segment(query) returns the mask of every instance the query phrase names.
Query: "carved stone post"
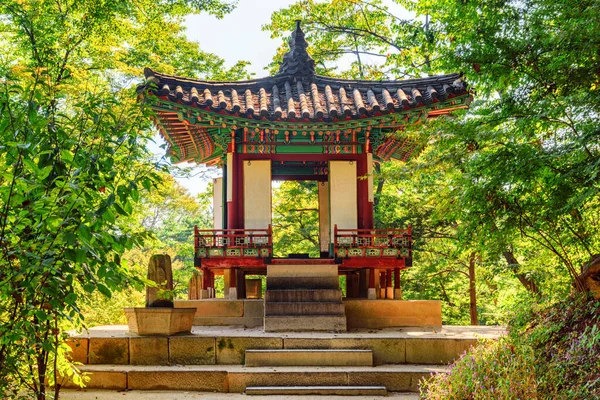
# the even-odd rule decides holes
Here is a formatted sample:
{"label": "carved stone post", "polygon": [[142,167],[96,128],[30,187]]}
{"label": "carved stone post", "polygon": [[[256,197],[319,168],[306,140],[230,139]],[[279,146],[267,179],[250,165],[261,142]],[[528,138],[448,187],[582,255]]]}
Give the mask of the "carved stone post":
{"label": "carved stone post", "polygon": [[173,307],[173,303],[171,299],[162,299],[157,296],[160,290],[166,290],[173,291],[173,281],[171,260],[169,255],[164,254],[162,255],[153,255],[149,261],[147,278],[157,284],[157,287],[146,287],[146,307]]}

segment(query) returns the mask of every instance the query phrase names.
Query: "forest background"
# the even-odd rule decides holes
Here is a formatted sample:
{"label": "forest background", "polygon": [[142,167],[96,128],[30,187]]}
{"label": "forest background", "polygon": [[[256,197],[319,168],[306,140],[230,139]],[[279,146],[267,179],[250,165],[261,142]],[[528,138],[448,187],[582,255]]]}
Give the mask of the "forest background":
{"label": "forest background", "polygon": [[[574,289],[582,266],[599,252],[600,95],[599,5],[596,1],[550,0],[505,1],[397,0],[415,18],[399,18],[378,0],[301,1],[274,13],[264,29],[282,42],[270,68],[274,71],[287,47],[285,40],[296,19],[300,18],[319,74],[354,79],[403,79],[460,71],[473,90],[475,100],[469,110],[397,133],[419,143],[420,153],[407,163],[390,162],[375,166],[375,219],[377,227],[414,227],[414,267],[402,273],[404,299],[442,299],[444,324],[505,324],[522,306],[558,303]],[[214,79],[249,79],[246,61],[228,67],[218,55],[205,53],[185,36],[183,21],[186,15],[205,12],[221,17],[236,5],[218,0],[41,1],[7,0],[0,2],[0,252],[0,388],[17,392],[25,385],[38,394],[54,383],[55,372],[77,373],[63,358],[65,329],[124,321],[121,308],[143,303],[141,290],[148,258],[155,253],[169,253],[174,261],[178,297],[185,297],[192,266],[192,226],[211,227],[211,190],[193,197],[169,175],[174,170],[165,159],[154,160],[148,150],[153,131],[148,110],[135,93],[144,67],[184,76]],[[274,189],[273,223],[280,246],[275,252],[314,252],[317,230],[315,184],[286,182]]]}

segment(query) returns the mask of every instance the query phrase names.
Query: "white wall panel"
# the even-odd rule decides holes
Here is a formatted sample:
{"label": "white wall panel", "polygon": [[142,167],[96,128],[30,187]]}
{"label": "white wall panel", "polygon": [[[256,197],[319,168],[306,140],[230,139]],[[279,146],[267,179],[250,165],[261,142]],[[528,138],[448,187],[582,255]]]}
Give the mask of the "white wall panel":
{"label": "white wall panel", "polygon": [[213,229],[223,229],[223,178],[217,178],[213,180]]}
{"label": "white wall panel", "polygon": [[357,229],[357,169],[356,162],[348,161],[329,161],[329,168],[330,204],[330,230],[331,238],[333,238],[334,227],[336,223],[339,229]]}
{"label": "white wall panel", "polygon": [[271,160],[253,160],[243,162],[244,188],[244,220],[246,229],[266,229],[271,222]]}

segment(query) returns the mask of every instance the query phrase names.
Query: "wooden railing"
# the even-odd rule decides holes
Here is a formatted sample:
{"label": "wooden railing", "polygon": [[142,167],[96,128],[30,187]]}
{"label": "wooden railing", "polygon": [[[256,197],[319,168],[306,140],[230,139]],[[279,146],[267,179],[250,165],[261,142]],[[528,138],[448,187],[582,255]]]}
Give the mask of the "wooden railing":
{"label": "wooden railing", "polygon": [[200,258],[221,257],[254,257],[267,258],[272,256],[272,234],[271,225],[266,229],[225,229],[201,230],[194,226],[194,244],[196,257]]}
{"label": "wooden railing", "polygon": [[412,244],[411,229],[410,225],[407,229],[338,229],[337,225],[334,225],[334,252],[336,259],[340,259],[357,257],[390,258],[399,258],[412,259]]}

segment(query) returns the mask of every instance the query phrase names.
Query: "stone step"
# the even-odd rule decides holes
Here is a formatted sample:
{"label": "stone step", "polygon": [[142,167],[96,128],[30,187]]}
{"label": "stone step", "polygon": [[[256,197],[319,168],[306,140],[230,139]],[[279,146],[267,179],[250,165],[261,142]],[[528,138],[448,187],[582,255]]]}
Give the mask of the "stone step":
{"label": "stone step", "polygon": [[283,290],[267,290],[265,293],[265,302],[313,302],[315,301],[328,302],[342,301],[342,292],[338,289],[285,289]]}
{"label": "stone step", "polygon": [[442,332],[397,330],[348,332],[334,335],[328,332],[265,333],[262,328],[254,329],[211,327],[194,327],[193,334],[167,337],[149,337],[130,336],[126,326],[114,327],[91,328],[89,332],[71,338],[68,342],[72,349],[72,360],[85,364],[104,364],[165,365],[182,364],[187,365],[244,364],[245,350],[250,349],[372,349],[374,365],[395,364],[447,364],[477,343],[478,337],[495,339],[505,332],[502,327],[445,327]]}
{"label": "stone step", "polygon": [[[174,390],[243,393],[247,387],[266,386],[385,386],[389,391],[396,392],[408,391],[417,392],[419,380],[429,377],[431,373],[448,371],[446,366],[409,365],[388,365],[372,367],[355,367],[351,366],[335,367],[260,367],[248,368],[240,365],[220,366],[147,366],[115,365],[85,365],[80,367],[81,371],[87,373],[90,379],[85,389],[144,390]],[[66,383],[64,387],[75,387],[72,383]]]}
{"label": "stone step", "polygon": [[250,387],[247,387],[245,393],[248,395],[319,395],[360,396],[383,396],[387,395],[387,389],[383,386],[254,386]]}
{"label": "stone step", "polygon": [[267,265],[267,277],[324,277],[326,276],[333,277],[338,277],[338,265],[325,265],[321,264],[313,265],[297,265],[289,263],[291,264],[279,265]]}
{"label": "stone step", "polygon": [[340,301],[338,302],[265,302],[265,316],[291,315],[295,316],[300,315],[320,315],[343,316],[345,315],[345,308],[343,303]]}
{"label": "stone step", "polygon": [[250,367],[273,366],[373,366],[373,352],[370,350],[348,349],[283,349],[271,350],[267,349],[265,350],[246,350],[245,355],[245,366]]}
{"label": "stone step", "polygon": [[299,277],[281,276],[267,276],[267,283],[266,290],[296,289],[339,289],[339,277],[337,276],[303,276]]}
{"label": "stone step", "polygon": [[346,332],[346,317],[337,315],[279,315],[277,316],[265,316],[264,321],[264,332],[292,332],[322,331]]}

